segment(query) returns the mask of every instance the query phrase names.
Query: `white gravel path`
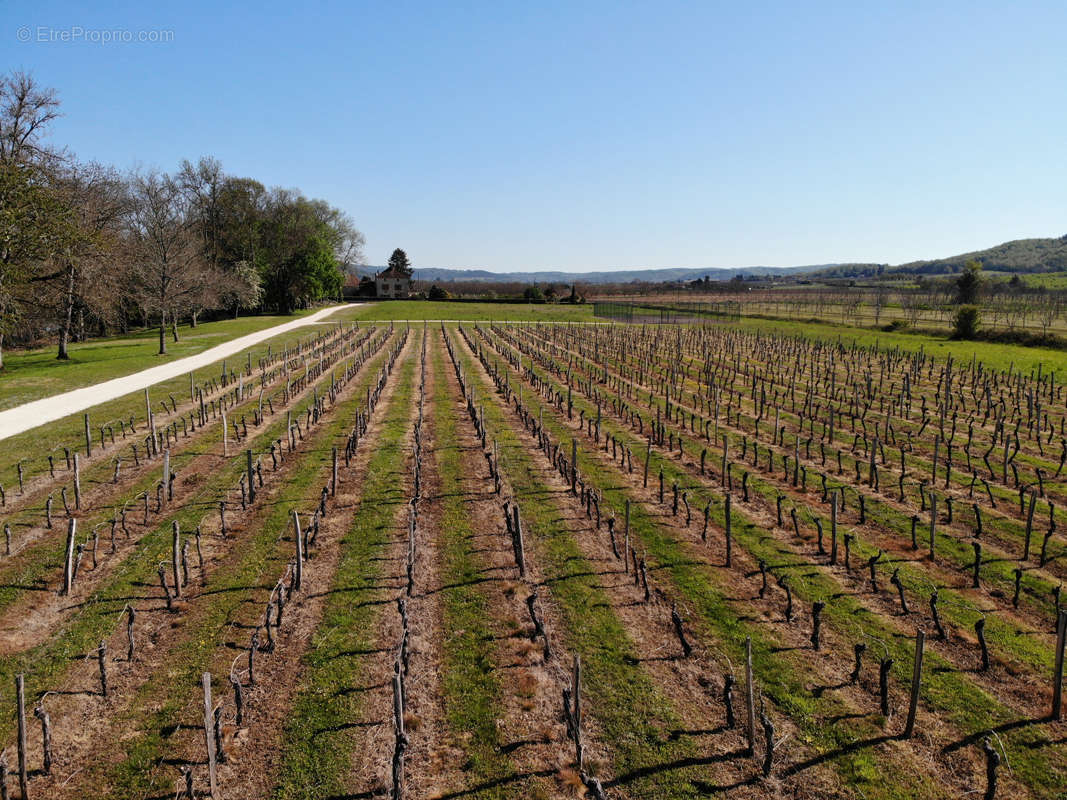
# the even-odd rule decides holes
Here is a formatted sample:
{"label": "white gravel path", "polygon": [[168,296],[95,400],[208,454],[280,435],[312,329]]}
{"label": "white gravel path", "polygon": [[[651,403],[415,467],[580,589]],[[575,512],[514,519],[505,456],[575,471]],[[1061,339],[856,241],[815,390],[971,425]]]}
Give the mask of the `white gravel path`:
{"label": "white gravel path", "polygon": [[88,409],[92,407],[203,367],[241,351],[257,343],[299,327],[315,324],[342,308],[354,307],[360,304],[346,304],[326,308],[307,316],[234,339],[199,353],[125,376],[34,401],[0,412],[0,440],[7,438],[39,426]]}

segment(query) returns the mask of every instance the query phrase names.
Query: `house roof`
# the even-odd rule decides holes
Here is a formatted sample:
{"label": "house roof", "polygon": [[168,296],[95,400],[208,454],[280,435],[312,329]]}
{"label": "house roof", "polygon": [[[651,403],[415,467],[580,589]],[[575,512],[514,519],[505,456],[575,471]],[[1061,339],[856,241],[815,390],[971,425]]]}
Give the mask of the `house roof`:
{"label": "house roof", "polygon": [[376,279],[397,280],[410,280],[411,276],[402,270],[395,267],[389,267],[375,275]]}

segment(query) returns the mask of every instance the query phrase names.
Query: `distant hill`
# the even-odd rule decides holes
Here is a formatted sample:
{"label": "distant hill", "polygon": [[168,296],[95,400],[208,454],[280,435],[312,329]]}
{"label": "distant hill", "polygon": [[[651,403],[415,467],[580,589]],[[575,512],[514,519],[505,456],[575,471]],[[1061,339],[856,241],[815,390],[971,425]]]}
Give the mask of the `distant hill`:
{"label": "distant hill", "polygon": [[[469,281],[568,284],[573,283],[597,284],[639,282],[686,282],[707,276],[713,280],[725,281],[737,275],[760,277],[781,277],[846,278],[888,275],[928,275],[960,273],[966,262],[973,259],[981,262],[986,270],[1016,273],[1058,272],[1067,270],[1067,236],[1057,238],[1041,238],[1014,240],[989,248],[940,259],[916,261],[894,266],[871,263],[842,263],[785,267],[754,266],[730,268],[656,268],[575,272],[549,270],[497,273],[482,269],[416,268],[413,275],[416,280],[431,282]],[[385,267],[369,266],[356,267],[354,275],[372,275]]]}
{"label": "distant hill", "polygon": [[962,271],[967,261],[974,260],[981,261],[985,270],[1026,273],[1055,272],[1067,269],[1067,236],[1057,238],[1042,238],[1013,240],[990,248],[941,259],[913,262],[897,266],[892,270],[908,274],[935,274]]}
{"label": "distant hill", "polygon": [[[608,270],[585,272],[549,271],[536,271],[497,273],[479,269],[416,268],[413,275],[416,280],[433,282],[468,281],[537,283],[597,283],[691,281],[706,275],[715,280],[728,280],[738,274],[749,276],[787,276],[819,270],[833,265],[814,265],[791,267],[767,267],[763,266],[730,268],[653,268],[634,270]],[[365,266],[359,268],[358,274],[373,274],[383,267]]]}
{"label": "distant hill", "polygon": [[934,275],[960,273],[969,260],[978,260],[986,271],[1018,273],[1041,273],[1067,270],[1067,236],[1057,238],[1040,238],[1013,240],[989,248],[940,259],[916,261],[894,266],[865,264],[840,264],[817,271],[815,277],[839,278],[850,277],[869,277],[877,275]]}

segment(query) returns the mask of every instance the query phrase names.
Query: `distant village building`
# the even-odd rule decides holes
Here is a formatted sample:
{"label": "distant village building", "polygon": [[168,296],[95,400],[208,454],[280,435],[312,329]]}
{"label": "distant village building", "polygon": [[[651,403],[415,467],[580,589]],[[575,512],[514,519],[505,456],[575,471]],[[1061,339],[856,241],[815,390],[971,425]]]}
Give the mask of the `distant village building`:
{"label": "distant village building", "polygon": [[405,298],[410,295],[412,288],[412,280],[410,271],[395,266],[391,266],[376,274],[375,279],[376,296],[380,298]]}

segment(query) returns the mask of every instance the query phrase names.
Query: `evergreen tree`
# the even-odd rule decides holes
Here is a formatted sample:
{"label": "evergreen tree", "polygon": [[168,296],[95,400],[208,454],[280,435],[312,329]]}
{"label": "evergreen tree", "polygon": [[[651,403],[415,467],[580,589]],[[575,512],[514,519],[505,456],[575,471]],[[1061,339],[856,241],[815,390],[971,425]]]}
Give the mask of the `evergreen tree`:
{"label": "evergreen tree", "polygon": [[983,280],[981,272],[982,266],[980,262],[973,260],[967,262],[963,272],[956,281],[959,304],[972,304],[976,302]]}
{"label": "evergreen tree", "polygon": [[407,256],[403,249],[398,248],[393,251],[389,259],[388,267],[401,273],[410,279],[412,276],[413,271]]}

